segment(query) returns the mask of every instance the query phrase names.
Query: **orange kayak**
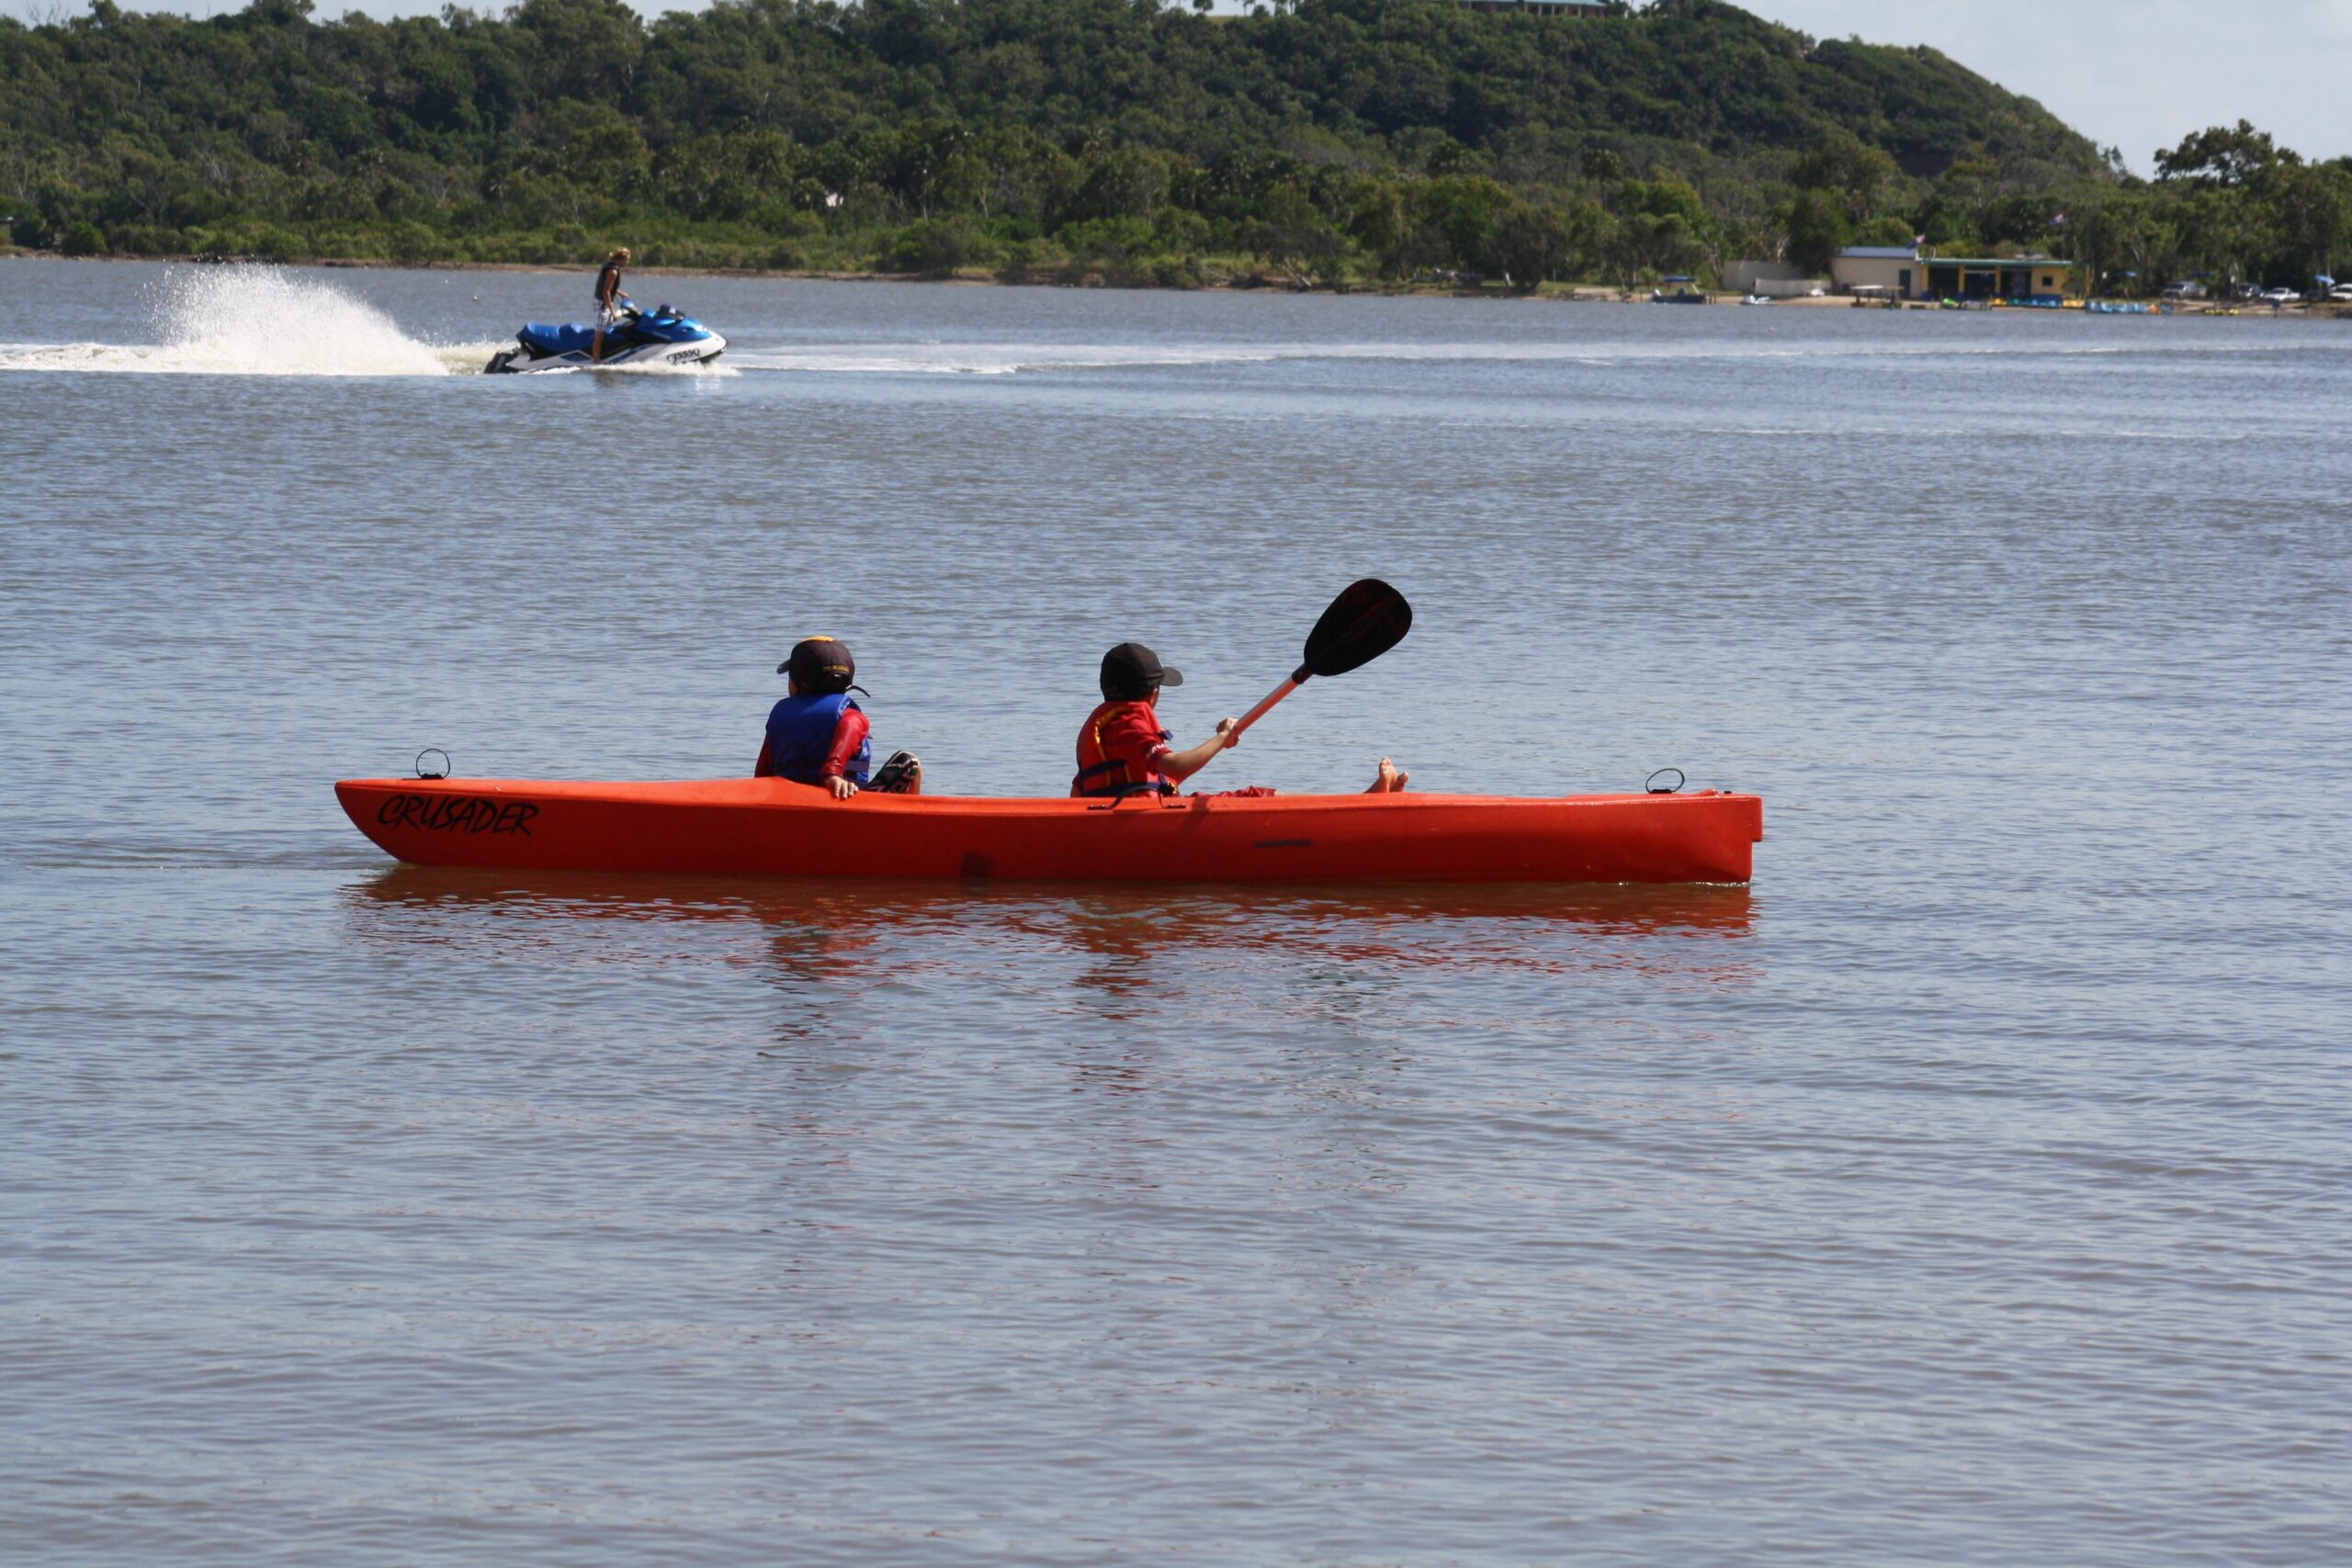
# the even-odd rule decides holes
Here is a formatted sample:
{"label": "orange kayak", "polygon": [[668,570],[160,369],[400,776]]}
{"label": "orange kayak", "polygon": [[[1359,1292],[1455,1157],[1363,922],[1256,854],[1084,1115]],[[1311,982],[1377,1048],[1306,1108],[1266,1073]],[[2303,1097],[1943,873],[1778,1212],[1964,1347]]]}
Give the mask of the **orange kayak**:
{"label": "orange kayak", "polygon": [[1443,882],[1746,883],[1763,829],[1760,797],[1724,792],[1530,798],[1414,794],[1103,800],[892,795],[868,791],[842,803],[823,790],[771,778],[651,783],[387,779],[339,781],[336,796],[359,830],[397,860],[417,864],[539,870],[841,877],[1278,882]]}

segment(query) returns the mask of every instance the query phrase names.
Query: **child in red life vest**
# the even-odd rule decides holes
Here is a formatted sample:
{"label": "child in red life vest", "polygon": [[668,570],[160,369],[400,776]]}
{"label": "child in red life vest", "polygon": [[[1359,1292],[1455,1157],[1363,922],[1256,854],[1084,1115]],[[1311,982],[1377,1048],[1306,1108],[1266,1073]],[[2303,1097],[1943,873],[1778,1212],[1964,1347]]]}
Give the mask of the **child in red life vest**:
{"label": "child in red life vest", "polygon": [[1071,783],[1072,796],[1122,796],[1133,794],[1173,795],[1178,785],[1234,741],[1228,737],[1236,719],[1220,719],[1214,737],[1181,752],[1171,749],[1170,734],[1158,723],[1156,706],[1162,685],[1182,685],[1181,671],[1164,665],[1148,648],[1129,641],[1106,652],[1101,666],[1100,687],[1104,700],[1090,716],[1077,740],[1078,771]]}
{"label": "child in red life vest", "polygon": [[788,674],[788,694],[773,707],[753,776],[774,776],[828,788],[836,799],[848,800],[864,785],[892,793],[921,794],[921,764],[908,753],[898,752],[877,771],[872,768],[869,720],[852,695],[855,662],[846,645],[832,637],[803,638],[777,671]]}
{"label": "child in red life vest", "polygon": [[[1133,794],[1174,795],[1177,785],[1198,772],[1221,750],[1238,744],[1233,717],[1220,719],[1213,737],[1182,751],[1172,750],[1170,734],[1158,721],[1156,707],[1161,687],[1182,684],[1181,671],[1162,664],[1150,649],[1130,641],[1114,648],[1103,656],[1099,682],[1104,700],[1090,716],[1077,740],[1078,770],[1069,791],[1073,796],[1122,796]],[[1368,794],[1401,791],[1408,780],[1385,757]],[[1272,794],[1271,790],[1253,787],[1238,794]]]}

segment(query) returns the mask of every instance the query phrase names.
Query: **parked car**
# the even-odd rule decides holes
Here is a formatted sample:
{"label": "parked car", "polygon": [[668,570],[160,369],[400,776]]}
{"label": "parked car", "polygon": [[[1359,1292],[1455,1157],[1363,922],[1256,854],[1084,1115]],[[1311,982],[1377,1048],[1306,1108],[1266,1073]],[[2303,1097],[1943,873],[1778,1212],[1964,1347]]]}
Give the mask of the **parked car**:
{"label": "parked car", "polygon": [[2301,296],[2296,290],[2281,287],[2266,290],[2258,297],[2261,301],[2271,305],[2275,308],[2289,304],[2301,302]]}
{"label": "parked car", "polygon": [[2161,291],[2161,299],[2173,300],[2202,299],[2205,291],[2201,285],[2192,280],[2166,284]]}
{"label": "parked car", "polygon": [[2331,290],[2327,297],[2328,302],[2352,304],[2352,285],[2339,285]]}

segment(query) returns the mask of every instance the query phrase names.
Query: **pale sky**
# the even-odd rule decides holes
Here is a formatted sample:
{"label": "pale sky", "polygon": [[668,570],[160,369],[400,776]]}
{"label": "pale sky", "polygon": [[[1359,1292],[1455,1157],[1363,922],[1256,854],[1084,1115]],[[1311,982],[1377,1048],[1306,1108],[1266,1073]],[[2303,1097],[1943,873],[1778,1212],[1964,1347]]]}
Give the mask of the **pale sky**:
{"label": "pale sky", "polygon": [[1745,0],[1747,10],[1819,38],[1860,37],[1871,43],[1927,44],[2014,92],[2031,97],[2100,146],[2119,145],[2134,173],[2150,175],[2154,152],[2206,126],[2248,120],[2311,160],[2352,154],[2352,0]]}
{"label": "pale sky", "polygon": [[[2013,91],[2033,97],[2101,146],[2119,145],[2133,171],[2149,175],[2154,152],[2206,126],[2246,118],[2310,159],[2352,153],[2352,0],[1746,0],[1747,9],[1813,35],[1904,45],[1927,43]],[[440,0],[317,0],[321,17],[358,9],[379,17],[438,14]],[[42,19],[82,14],[85,0],[0,0],[0,14]],[[127,0],[133,8],[178,10],[200,16],[240,9],[244,0]],[[664,0],[638,0],[638,9],[650,14],[680,7]],[[474,0],[474,8],[493,13],[504,8],[500,0]],[[1240,0],[1220,0],[1219,9],[1236,9]]]}

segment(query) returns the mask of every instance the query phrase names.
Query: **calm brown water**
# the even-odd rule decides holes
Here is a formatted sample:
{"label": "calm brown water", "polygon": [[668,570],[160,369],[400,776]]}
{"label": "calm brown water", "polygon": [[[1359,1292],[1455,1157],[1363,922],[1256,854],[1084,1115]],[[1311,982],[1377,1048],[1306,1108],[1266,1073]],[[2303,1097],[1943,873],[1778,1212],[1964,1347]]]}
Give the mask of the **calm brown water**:
{"label": "calm brown water", "polygon": [[[0,1560],[11,1562],[2329,1562],[2350,1539],[2352,857],[2336,803],[2352,783],[2352,327],[2320,323],[1549,306],[669,280],[647,283],[731,339],[723,375],[494,378],[460,374],[522,321],[578,314],[585,276],[221,273],[7,263],[0,365],[0,737],[13,769],[0,859]],[[1057,793],[1102,647],[1137,637],[1189,672],[1165,709],[1184,739],[1263,694],[1337,585],[1376,572],[1413,597],[1417,630],[1389,659],[1293,698],[1206,782],[1353,788],[1385,751],[1432,789],[1628,789],[1661,764],[1768,799],[1753,888],[1283,891],[517,880],[391,868],[338,816],[327,785],[445,746],[462,773],[664,778],[747,770],[784,649],[812,630],[853,640],[883,748],[919,751],[942,789]]]}

